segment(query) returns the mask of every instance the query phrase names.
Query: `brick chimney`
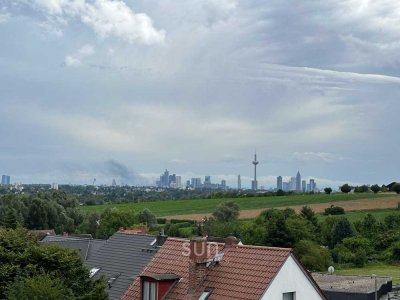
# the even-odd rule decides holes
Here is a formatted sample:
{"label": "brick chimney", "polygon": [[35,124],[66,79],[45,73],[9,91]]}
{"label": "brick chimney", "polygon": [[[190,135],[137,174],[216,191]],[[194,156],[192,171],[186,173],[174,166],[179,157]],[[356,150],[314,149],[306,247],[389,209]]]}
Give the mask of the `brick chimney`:
{"label": "brick chimney", "polygon": [[190,241],[190,245],[189,268],[189,293],[193,293],[203,282],[207,272],[207,266],[208,250],[206,238],[200,237],[199,238],[195,238]]}

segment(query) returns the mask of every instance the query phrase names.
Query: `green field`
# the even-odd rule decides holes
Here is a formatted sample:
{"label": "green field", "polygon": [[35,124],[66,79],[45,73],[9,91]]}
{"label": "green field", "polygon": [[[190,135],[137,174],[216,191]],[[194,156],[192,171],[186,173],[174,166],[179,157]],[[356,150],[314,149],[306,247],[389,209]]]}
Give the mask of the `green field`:
{"label": "green field", "polygon": [[378,264],[372,264],[366,266],[362,268],[353,268],[339,269],[335,270],[335,274],[342,275],[360,275],[369,276],[373,274],[378,275],[376,276],[392,277],[393,279],[393,284],[395,285],[399,285],[400,283],[400,265]]}
{"label": "green field", "polygon": [[[400,213],[400,209],[396,209],[392,208],[394,209],[382,209],[372,210],[354,211],[346,212],[345,216],[348,220],[352,222],[360,220],[362,220],[368,213],[372,215],[379,221],[383,221],[385,217],[391,214],[396,213]],[[320,214],[318,216],[319,220],[324,220],[327,216]]]}
{"label": "green field", "polygon": [[91,212],[95,211],[100,212],[108,208],[114,207],[123,210],[127,210],[140,211],[146,208],[150,209],[157,217],[176,215],[203,213],[211,213],[216,207],[220,203],[231,200],[237,203],[241,210],[256,209],[264,209],[278,207],[283,207],[295,205],[303,205],[321,203],[327,203],[339,201],[345,201],[361,199],[373,198],[392,197],[396,195],[392,194],[345,194],[339,193],[328,195],[324,194],[304,195],[277,196],[263,197],[259,197],[223,199],[202,199],[180,200],[173,200],[152,202],[136,203],[112,204],[85,206],[80,207],[84,211]]}

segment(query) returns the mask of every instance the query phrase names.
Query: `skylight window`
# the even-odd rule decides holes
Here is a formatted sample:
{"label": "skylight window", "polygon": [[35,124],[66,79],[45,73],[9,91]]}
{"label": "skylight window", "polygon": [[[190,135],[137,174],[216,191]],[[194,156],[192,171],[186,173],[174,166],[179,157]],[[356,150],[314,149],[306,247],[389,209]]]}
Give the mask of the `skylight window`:
{"label": "skylight window", "polygon": [[200,296],[198,300],[204,300],[208,299],[208,298],[210,295],[212,291],[212,289],[206,289]]}
{"label": "skylight window", "polygon": [[92,278],[96,273],[97,275],[97,272],[101,269],[99,268],[92,268],[90,271],[90,278]]}
{"label": "skylight window", "polygon": [[157,239],[155,239],[150,243],[150,246],[156,245],[155,244],[157,241]]}

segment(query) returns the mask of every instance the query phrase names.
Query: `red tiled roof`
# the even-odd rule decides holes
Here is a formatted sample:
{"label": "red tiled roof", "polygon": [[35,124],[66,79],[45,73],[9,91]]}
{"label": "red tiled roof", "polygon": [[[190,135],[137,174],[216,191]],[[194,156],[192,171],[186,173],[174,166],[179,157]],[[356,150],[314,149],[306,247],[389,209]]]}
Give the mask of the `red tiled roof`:
{"label": "red tiled roof", "polygon": [[[177,275],[181,278],[167,296],[166,299],[198,299],[200,294],[207,288],[212,288],[213,290],[208,300],[239,299],[260,299],[266,288],[277,273],[292,251],[291,249],[250,246],[233,246],[228,248],[224,248],[224,244],[217,244],[220,252],[224,253],[222,260],[217,264],[211,266],[203,283],[198,289],[196,293],[188,294],[189,266],[189,257],[182,254],[184,245],[189,242],[188,240],[169,238],[168,239],[142,273],[142,275],[151,274],[173,273]],[[122,299],[127,300],[140,299],[140,278],[138,277],[128,289]],[[215,257],[215,251],[211,251],[209,258]]]}

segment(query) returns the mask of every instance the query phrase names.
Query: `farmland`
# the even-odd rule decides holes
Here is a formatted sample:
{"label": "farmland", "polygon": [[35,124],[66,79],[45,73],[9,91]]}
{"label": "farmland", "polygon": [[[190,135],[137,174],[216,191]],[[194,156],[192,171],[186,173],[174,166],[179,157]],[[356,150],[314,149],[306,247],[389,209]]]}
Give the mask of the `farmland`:
{"label": "farmland", "polygon": [[[239,207],[242,212],[251,211],[258,214],[262,209],[273,208],[278,208],[309,205],[323,204],[328,205],[339,202],[345,203],[349,201],[362,201],[368,204],[374,202],[379,203],[382,201],[389,201],[393,208],[400,199],[394,194],[384,193],[386,194],[370,194],[366,193],[354,194],[345,194],[339,193],[328,195],[324,194],[304,195],[275,196],[265,197],[236,198],[214,199],[173,200],[152,202],[96,205],[88,206],[82,206],[81,209],[87,212],[101,212],[106,209],[114,207],[122,211],[131,210],[136,211],[140,211],[147,208],[153,212],[157,217],[174,216],[195,217],[203,216],[210,213],[221,203],[227,201],[234,201]],[[240,218],[246,218],[245,214]],[[246,217],[251,219],[252,216]],[[374,209],[379,207],[371,207]]]}

